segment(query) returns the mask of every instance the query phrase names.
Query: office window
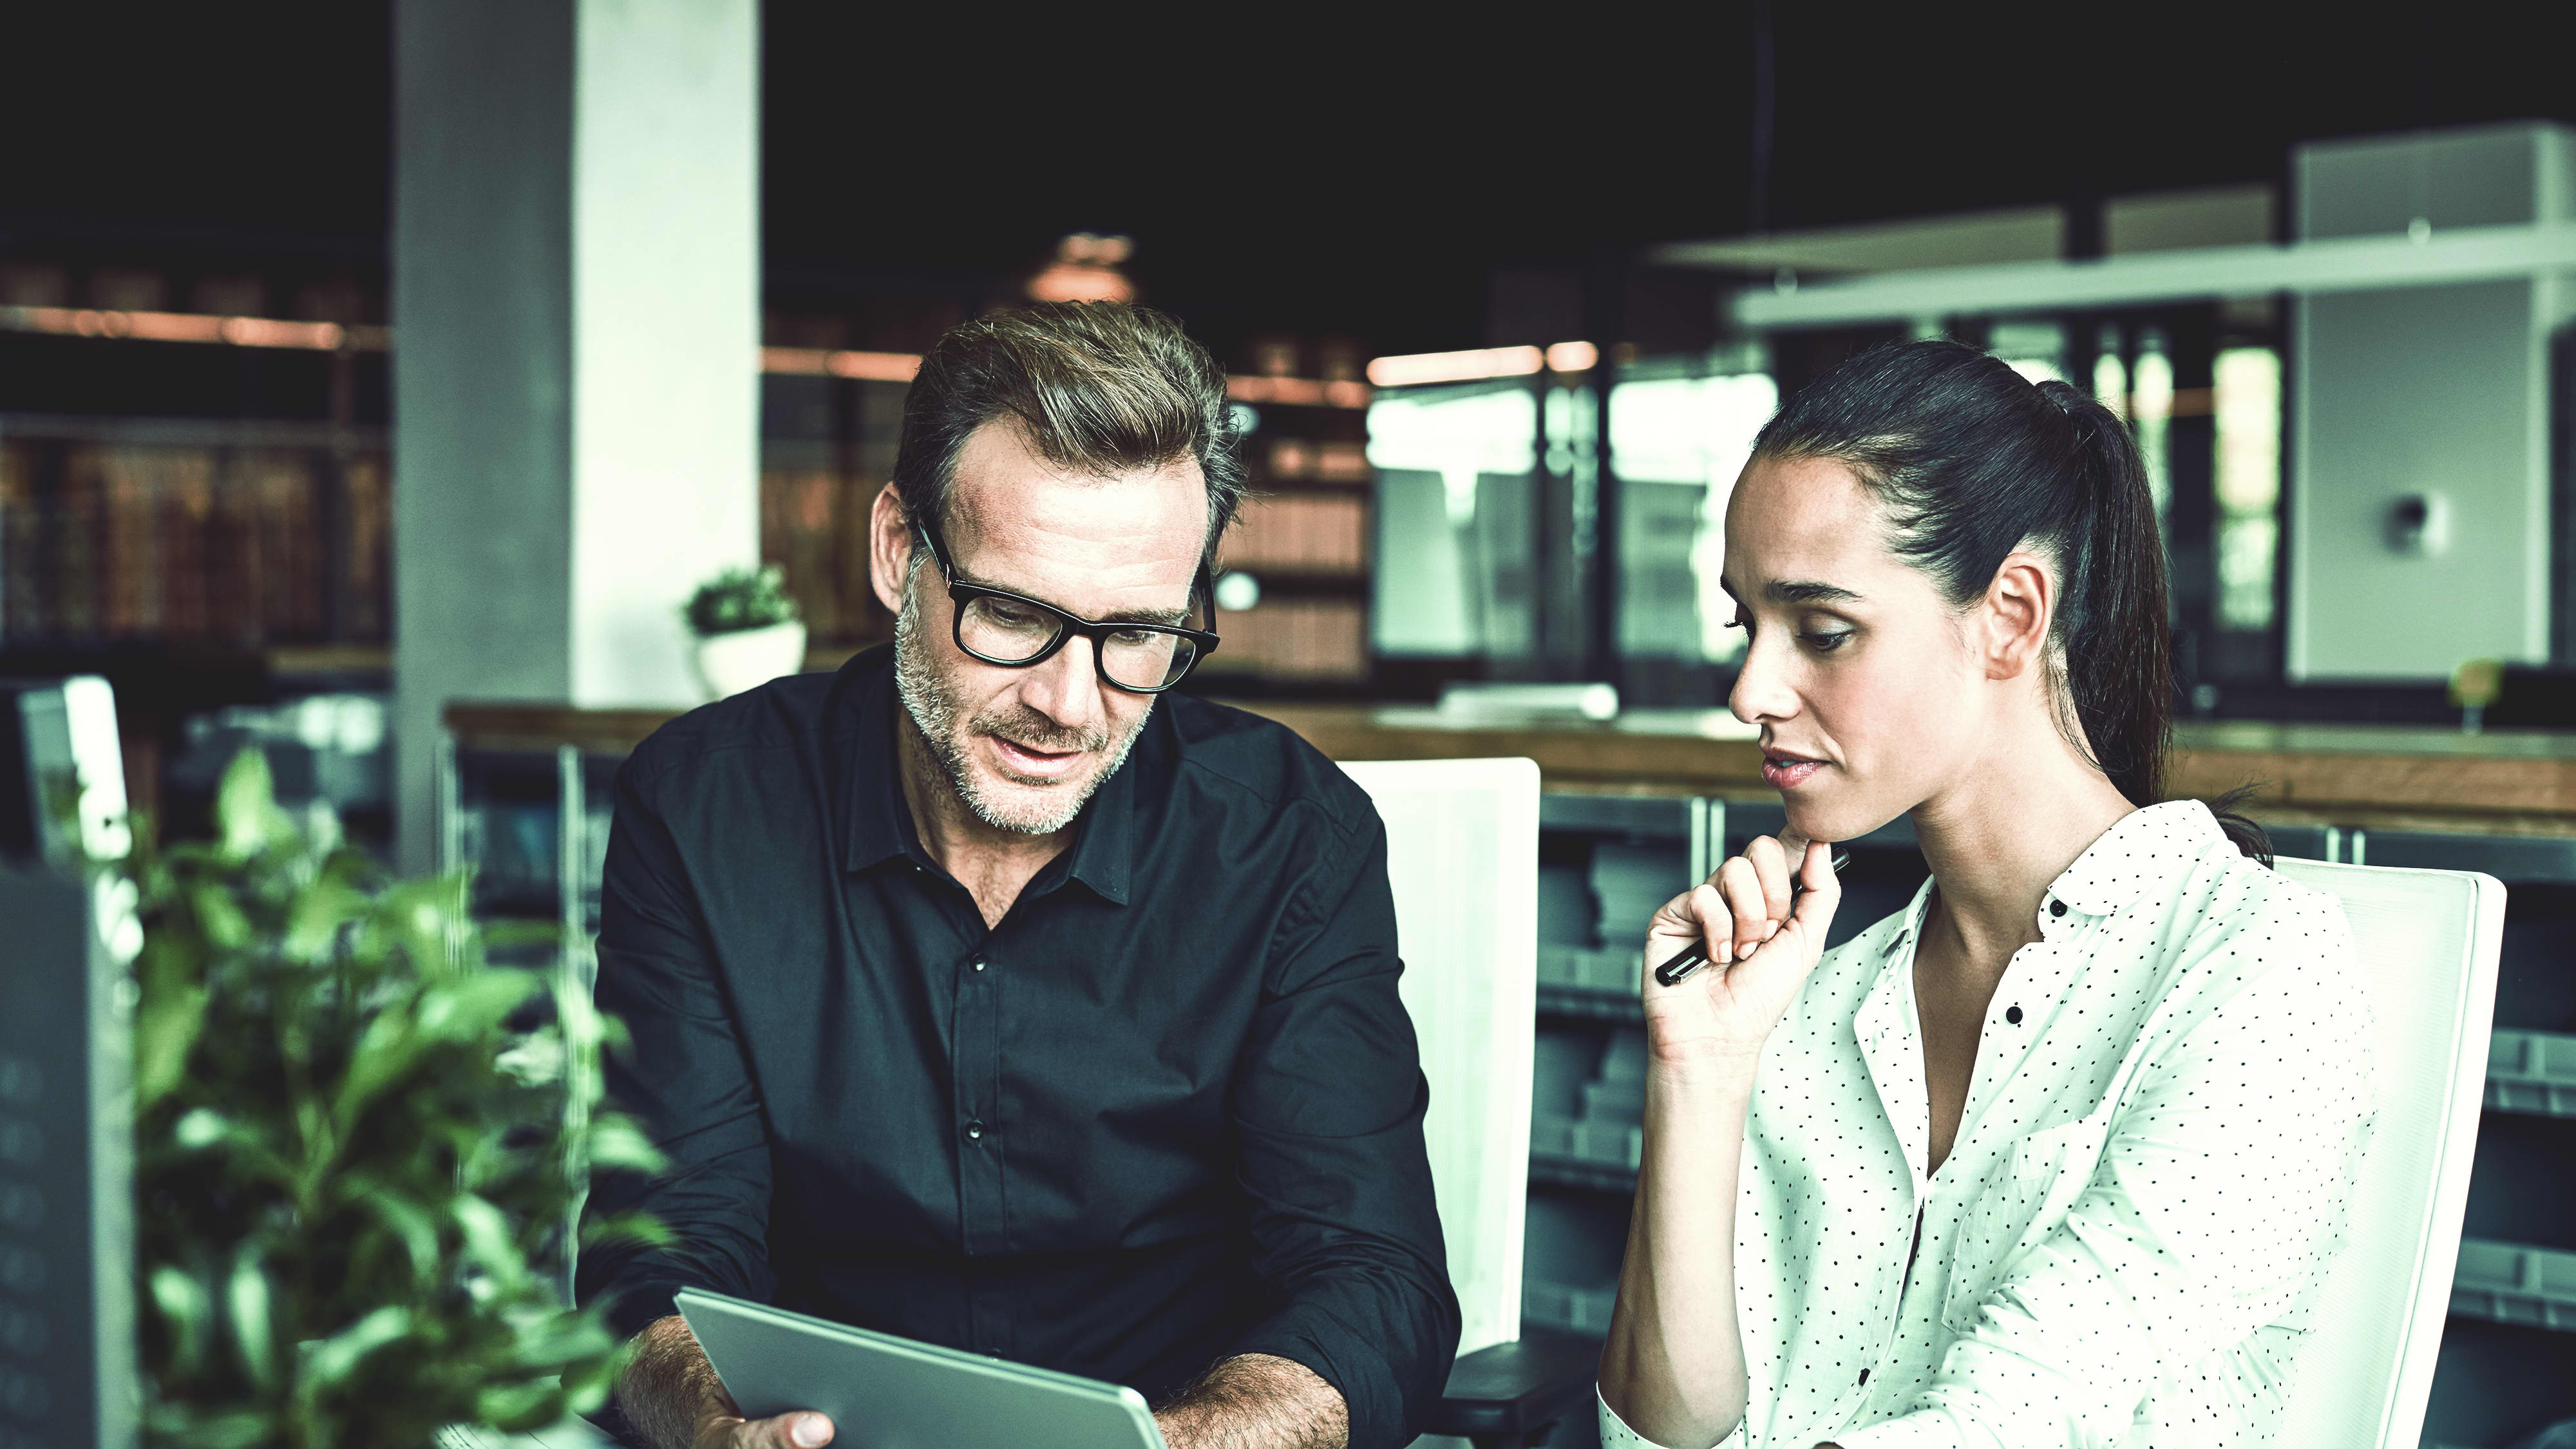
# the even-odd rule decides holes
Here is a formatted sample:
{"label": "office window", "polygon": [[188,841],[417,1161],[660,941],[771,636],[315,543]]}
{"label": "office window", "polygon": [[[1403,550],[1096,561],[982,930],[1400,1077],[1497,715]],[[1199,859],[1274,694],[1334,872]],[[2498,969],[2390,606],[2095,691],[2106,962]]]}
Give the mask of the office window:
{"label": "office window", "polygon": [[1719,581],[1723,566],[1725,507],[1758,432],[1776,409],[1779,389],[1767,373],[1722,376],[1641,378],[1620,382],[1610,392],[1611,459],[1620,484],[1620,650],[1624,657],[1727,663],[1741,653],[1742,635],[1725,627],[1733,612]]}
{"label": "office window", "polygon": [[2274,622],[2276,565],[2279,537],[2281,392],[2281,361],[2278,352],[2268,347],[2232,347],[2217,352],[2214,365],[2216,441],[2218,624],[2224,630],[2268,630]]}
{"label": "office window", "polygon": [[1987,350],[2032,382],[2067,381],[2065,330],[2055,321],[1999,320],[1991,326]]}
{"label": "office window", "polygon": [[1375,653],[1396,657],[1519,657],[1534,649],[1535,499],[1533,484],[1539,418],[1537,397],[1524,381],[1380,393],[1369,407],[1367,458],[1377,474],[1377,539],[1371,631]]}
{"label": "office window", "polygon": [[2175,375],[2166,334],[2159,328],[2145,328],[2139,335],[2132,381],[2129,413],[2162,533],[2169,539],[2173,485],[2170,430],[2175,401]]}

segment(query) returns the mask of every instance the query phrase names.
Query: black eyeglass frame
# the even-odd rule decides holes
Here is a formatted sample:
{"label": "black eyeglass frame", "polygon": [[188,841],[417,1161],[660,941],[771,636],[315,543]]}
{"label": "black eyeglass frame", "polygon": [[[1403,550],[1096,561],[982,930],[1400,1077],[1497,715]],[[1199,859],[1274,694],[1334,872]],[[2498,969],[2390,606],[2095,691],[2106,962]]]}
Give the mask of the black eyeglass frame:
{"label": "black eyeglass frame", "polygon": [[[959,650],[982,662],[1005,668],[1035,667],[1055,655],[1077,634],[1092,641],[1095,671],[1103,683],[1127,693],[1151,695],[1169,691],[1187,678],[1221,642],[1215,632],[1146,622],[1086,620],[1044,601],[997,588],[960,581],[946,547],[926,521],[915,519],[912,525],[946,580],[952,604],[952,635]],[[998,659],[972,648],[962,637],[965,606],[979,598],[997,599],[1040,611],[1060,622],[1056,637],[1036,654],[1021,660]],[[1109,634],[1140,631],[1170,634],[1192,642],[1194,655],[1178,675],[1155,687],[1134,686],[1116,679],[1107,673],[1103,643]],[[1191,600],[1206,600],[1213,615],[1213,580],[1204,558],[1193,582]]]}

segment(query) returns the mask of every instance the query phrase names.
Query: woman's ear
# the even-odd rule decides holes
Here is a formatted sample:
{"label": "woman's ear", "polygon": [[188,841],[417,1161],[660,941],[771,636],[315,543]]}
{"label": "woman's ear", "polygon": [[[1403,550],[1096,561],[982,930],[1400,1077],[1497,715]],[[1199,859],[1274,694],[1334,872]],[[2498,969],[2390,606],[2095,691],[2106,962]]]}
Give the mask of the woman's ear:
{"label": "woman's ear", "polygon": [[872,504],[869,558],[872,590],[880,603],[892,614],[901,614],[915,537],[902,503],[893,483],[883,487]]}
{"label": "woman's ear", "polygon": [[1999,567],[1980,607],[1985,636],[1982,645],[1986,677],[1997,680],[2019,678],[2036,667],[2045,657],[2054,611],[2056,583],[2050,563],[2040,555],[2016,550]]}

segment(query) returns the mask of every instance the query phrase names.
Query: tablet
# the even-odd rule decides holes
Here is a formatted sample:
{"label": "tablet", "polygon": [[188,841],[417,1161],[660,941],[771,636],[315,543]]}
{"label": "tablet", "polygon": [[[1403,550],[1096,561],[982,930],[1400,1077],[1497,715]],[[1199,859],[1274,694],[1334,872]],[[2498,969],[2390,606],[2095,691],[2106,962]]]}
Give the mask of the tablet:
{"label": "tablet", "polygon": [[1088,1449],[1166,1449],[1145,1400],[1134,1389],[861,1329],[692,1288],[676,1294],[677,1307],[735,1404],[753,1420],[804,1409],[824,1413],[834,1422],[833,1449]]}

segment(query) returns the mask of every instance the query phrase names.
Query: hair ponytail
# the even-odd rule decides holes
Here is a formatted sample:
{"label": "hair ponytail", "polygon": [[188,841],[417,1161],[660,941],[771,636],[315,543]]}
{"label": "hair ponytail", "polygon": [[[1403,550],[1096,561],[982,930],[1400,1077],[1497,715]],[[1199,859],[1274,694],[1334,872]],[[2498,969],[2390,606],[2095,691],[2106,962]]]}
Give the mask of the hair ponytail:
{"label": "hair ponytail", "polygon": [[[2056,560],[2060,592],[2048,653],[2062,731],[2134,805],[2161,802],[2174,699],[2164,547],[2142,459],[2124,421],[2062,380],[2032,384],[1990,356],[1952,342],[1926,341],[1879,348],[1839,364],[1792,400],[1762,431],[1753,450],[1757,457],[1825,457],[1851,465],[1886,507],[1897,554],[1929,575],[1955,607],[1982,597],[2007,555],[2024,547],[2045,551]],[[2270,852],[2260,828],[2236,813],[2240,792],[2215,803],[2222,826],[2243,852],[2269,864]]]}

